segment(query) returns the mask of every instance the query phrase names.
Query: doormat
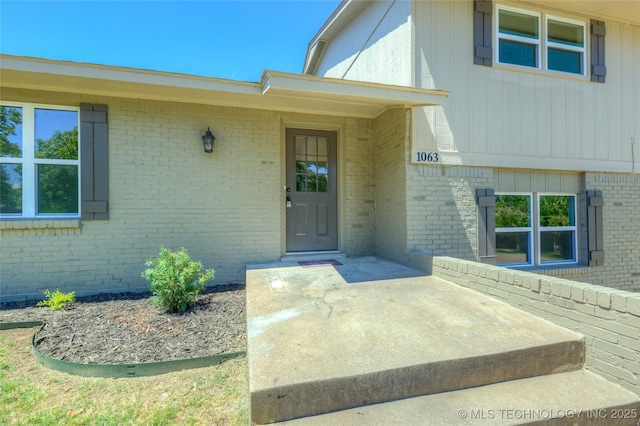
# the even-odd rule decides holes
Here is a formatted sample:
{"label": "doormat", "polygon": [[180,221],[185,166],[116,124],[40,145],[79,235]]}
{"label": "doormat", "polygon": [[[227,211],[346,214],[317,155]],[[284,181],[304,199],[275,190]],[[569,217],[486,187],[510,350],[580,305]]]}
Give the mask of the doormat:
{"label": "doormat", "polygon": [[300,261],[298,262],[300,266],[305,267],[309,267],[330,266],[339,266],[343,264],[333,259],[327,259],[329,260],[324,260],[304,261]]}

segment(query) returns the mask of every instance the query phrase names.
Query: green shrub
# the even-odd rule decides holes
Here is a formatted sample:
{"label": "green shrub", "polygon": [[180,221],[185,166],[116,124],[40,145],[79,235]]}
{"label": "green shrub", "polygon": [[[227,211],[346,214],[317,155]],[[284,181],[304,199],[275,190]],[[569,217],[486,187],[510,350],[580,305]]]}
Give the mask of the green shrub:
{"label": "green shrub", "polygon": [[148,258],[146,265],[152,267],[142,271],[142,276],[150,282],[150,290],[156,296],[153,300],[156,305],[165,312],[184,312],[194,304],[196,296],[204,290],[206,281],[214,279],[214,270],[212,269],[202,272],[202,264],[191,260],[186,250],[182,248],[179,252],[173,252],[161,246],[158,258]]}
{"label": "green shrub", "polygon": [[35,305],[39,307],[47,306],[53,311],[59,310],[63,308],[67,305],[75,303],[75,291],[68,293],[61,293],[58,288],[53,294],[47,289],[43,292],[47,299],[40,301]]}

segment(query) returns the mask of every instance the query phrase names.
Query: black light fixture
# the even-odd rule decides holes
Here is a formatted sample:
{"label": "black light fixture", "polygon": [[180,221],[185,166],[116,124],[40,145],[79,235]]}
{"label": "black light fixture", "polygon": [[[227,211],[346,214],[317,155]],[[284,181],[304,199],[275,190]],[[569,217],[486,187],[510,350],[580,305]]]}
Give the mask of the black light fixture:
{"label": "black light fixture", "polygon": [[211,132],[209,126],[206,132],[202,137],[204,144],[204,148],[205,152],[210,153],[214,152],[213,151],[214,146],[215,138]]}

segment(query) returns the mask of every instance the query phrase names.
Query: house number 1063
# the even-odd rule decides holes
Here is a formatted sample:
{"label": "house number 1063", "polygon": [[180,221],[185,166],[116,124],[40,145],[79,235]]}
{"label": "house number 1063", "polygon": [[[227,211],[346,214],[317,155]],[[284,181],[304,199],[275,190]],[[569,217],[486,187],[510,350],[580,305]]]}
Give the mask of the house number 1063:
{"label": "house number 1063", "polygon": [[427,152],[419,151],[415,154],[417,154],[417,162],[426,162],[431,163],[440,161],[439,160],[439,156],[437,152]]}

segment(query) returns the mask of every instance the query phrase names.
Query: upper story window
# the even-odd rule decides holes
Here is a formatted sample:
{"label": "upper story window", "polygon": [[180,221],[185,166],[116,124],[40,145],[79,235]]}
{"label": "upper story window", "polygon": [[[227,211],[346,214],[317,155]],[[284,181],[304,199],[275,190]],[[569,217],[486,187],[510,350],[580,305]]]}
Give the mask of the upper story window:
{"label": "upper story window", "polygon": [[502,7],[497,8],[497,34],[498,56],[497,61],[501,63],[580,75],[586,75],[586,23],[534,12]]}
{"label": "upper story window", "polygon": [[3,102],[0,106],[0,216],[5,217],[77,217],[79,213],[79,117],[79,109],[46,105],[18,104]]}

